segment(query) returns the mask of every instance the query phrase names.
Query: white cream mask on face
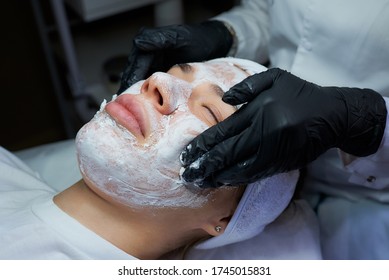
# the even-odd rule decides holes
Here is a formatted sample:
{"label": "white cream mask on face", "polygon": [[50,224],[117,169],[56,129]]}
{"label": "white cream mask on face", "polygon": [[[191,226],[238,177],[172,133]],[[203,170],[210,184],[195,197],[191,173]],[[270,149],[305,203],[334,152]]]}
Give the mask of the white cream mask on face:
{"label": "white cream mask on face", "polygon": [[[93,119],[80,130],[76,139],[79,163],[82,174],[100,190],[121,203],[134,207],[152,206],[161,207],[199,207],[209,200],[205,194],[210,191],[194,192],[185,187],[179,177],[180,167],[179,154],[188,142],[209,127],[190,112],[187,105],[191,93],[194,87],[202,83],[209,82],[216,84],[225,89],[227,84],[227,89],[233,84],[246,77],[237,70],[227,72],[225,76],[214,73],[227,71],[221,68],[223,64],[217,63],[208,69],[200,64],[191,64],[196,66],[195,80],[189,83],[164,73],[156,73],[151,77],[169,96],[169,101],[174,112],[161,118],[151,103],[146,100],[142,103],[152,126],[152,133],[145,144],[139,144],[134,136],[122,126],[117,124],[102,108]],[[122,93],[139,92],[141,82]]]}
{"label": "white cream mask on face", "polygon": [[213,60],[205,63],[191,63],[195,68],[195,78],[192,84],[194,88],[199,84],[208,82],[209,83],[218,85],[223,91],[226,91],[234,85],[238,83],[249,76],[244,71],[236,67],[233,63],[221,61]]}

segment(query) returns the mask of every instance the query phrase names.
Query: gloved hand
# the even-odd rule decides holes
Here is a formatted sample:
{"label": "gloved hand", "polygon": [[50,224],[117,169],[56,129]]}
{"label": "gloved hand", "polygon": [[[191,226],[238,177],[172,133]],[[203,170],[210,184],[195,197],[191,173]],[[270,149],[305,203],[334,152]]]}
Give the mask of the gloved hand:
{"label": "gloved hand", "polygon": [[330,148],[337,147],[347,153],[357,156],[366,156],[376,152],[382,139],[386,123],[387,110],[384,99],[375,91],[368,89],[333,87],[322,87],[299,78],[283,70],[275,68],[249,77],[226,92],[222,100],[232,105],[248,102],[226,120],[210,128],[193,140],[184,150],[181,155],[181,161],[186,168],[181,177],[188,182],[193,182],[201,187],[215,187],[225,184],[233,185],[252,182],[275,174],[297,169],[306,165]]}
{"label": "gloved hand", "polygon": [[135,37],[133,41],[133,47],[128,59],[127,65],[122,75],[120,88],[117,94],[119,94],[136,82],[146,78],[156,71],[166,71],[172,66],[178,63],[194,62],[207,60],[226,56],[232,44],[233,40],[231,33],[221,21],[206,21],[199,24],[173,25],[158,28],[142,29]]}

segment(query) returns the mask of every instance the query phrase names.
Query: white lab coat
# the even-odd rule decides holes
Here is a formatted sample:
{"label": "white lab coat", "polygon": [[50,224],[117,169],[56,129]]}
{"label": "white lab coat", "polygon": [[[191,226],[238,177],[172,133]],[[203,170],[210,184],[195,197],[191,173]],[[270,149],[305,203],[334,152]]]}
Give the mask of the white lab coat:
{"label": "white lab coat", "polygon": [[[215,18],[229,23],[236,30],[238,42],[237,57],[251,59],[262,63],[269,61],[270,67],[277,67],[287,70],[300,77],[323,86],[340,86],[372,88],[383,95],[389,109],[389,80],[389,0],[366,1],[362,0],[285,0],[281,1],[267,0],[243,0],[241,5]],[[343,153],[340,158],[336,149],[329,151],[309,166],[305,186],[306,192],[321,194],[320,204],[315,203],[321,226],[323,258],[338,259],[389,259],[389,126],[387,126],[379,151],[374,155],[349,161]]]}

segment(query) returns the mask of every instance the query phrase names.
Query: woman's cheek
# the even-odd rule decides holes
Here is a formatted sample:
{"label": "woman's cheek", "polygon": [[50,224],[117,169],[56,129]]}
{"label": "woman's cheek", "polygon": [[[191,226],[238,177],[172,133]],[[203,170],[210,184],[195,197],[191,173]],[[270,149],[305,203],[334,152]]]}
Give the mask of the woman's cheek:
{"label": "woman's cheek", "polygon": [[186,145],[198,135],[209,127],[209,126],[192,114],[185,113],[181,112],[177,112],[176,114],[172,115],[168,124],[167,123],[166,132],[159,142],[157,148],[159,155],[164,161],[168,162],[172,162],[178,168],[177,172],[180,167],[179,156]]}

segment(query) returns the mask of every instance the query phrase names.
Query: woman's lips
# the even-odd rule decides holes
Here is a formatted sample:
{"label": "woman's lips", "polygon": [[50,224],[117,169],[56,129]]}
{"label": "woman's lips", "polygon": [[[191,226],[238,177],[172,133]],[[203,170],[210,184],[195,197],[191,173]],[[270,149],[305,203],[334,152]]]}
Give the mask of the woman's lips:
{"label": "woman's lips", "polygon": [[126,94],[121,95],[113,101],[108,103],[105,108],[105,111],[118,123],[124,127],[136,137],[142,139],[146,138],[147,134],[146,130],[147,126],[146,124],[146,120],[143,108],[132,95]]}

